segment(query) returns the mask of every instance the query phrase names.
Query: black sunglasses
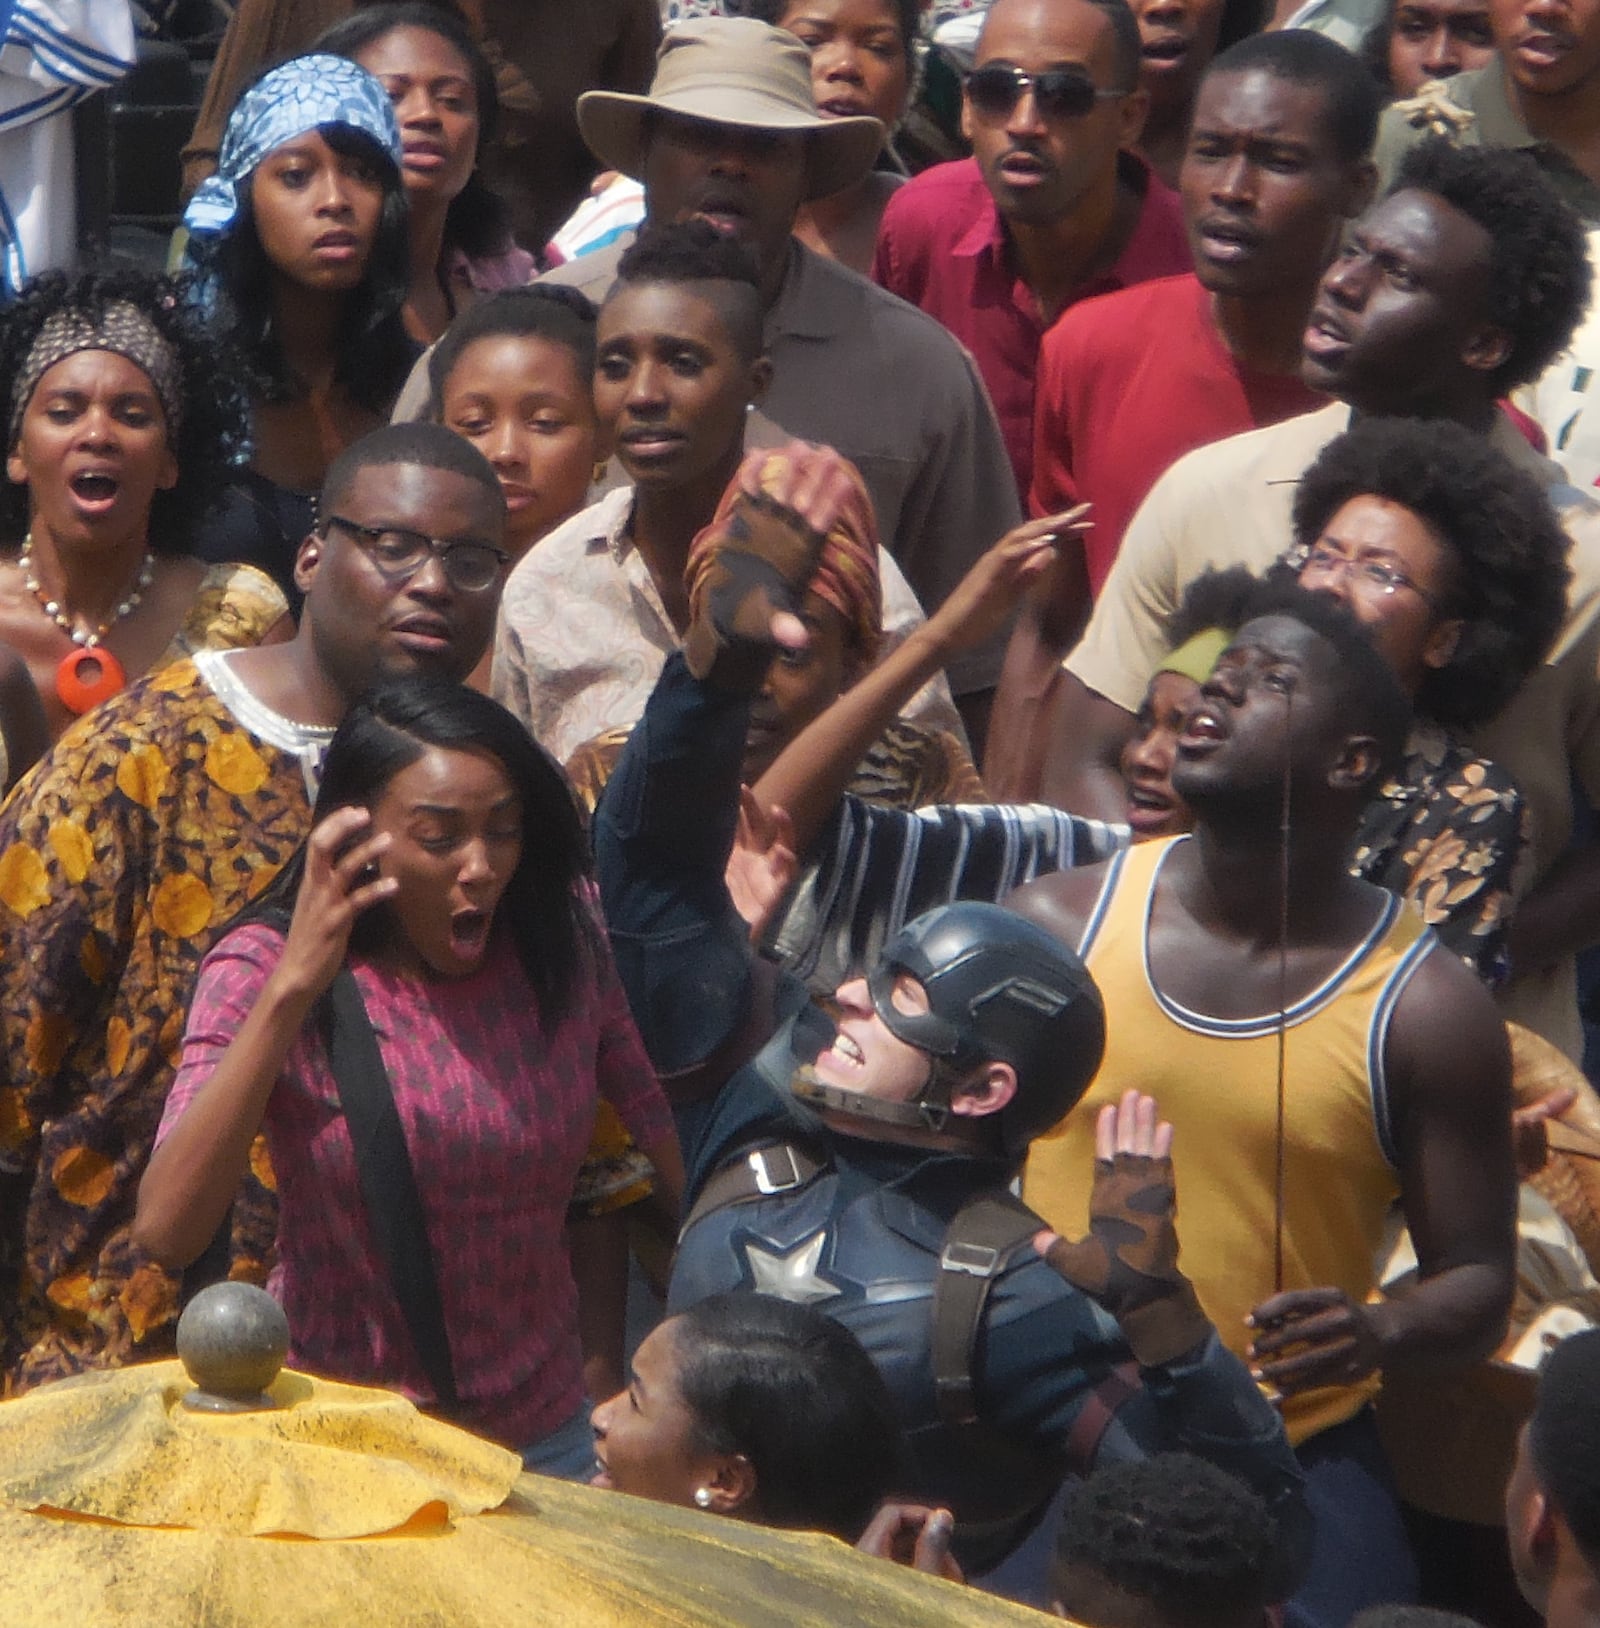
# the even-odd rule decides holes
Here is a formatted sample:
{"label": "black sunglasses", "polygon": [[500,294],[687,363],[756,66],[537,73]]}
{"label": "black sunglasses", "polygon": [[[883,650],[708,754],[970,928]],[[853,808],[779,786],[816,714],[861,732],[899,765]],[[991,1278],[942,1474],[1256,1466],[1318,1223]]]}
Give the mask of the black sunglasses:
{"label": "black sunglasses", "polygon": [[980,115],[992,118],[1008,118],[1027,91],[1032,91],[1039,114],[1046,119],[1067,119],[1085,116],[1099,100],[1118,99],[1128,94],[1126,90],[1098,88],[1085,71],[1075,68],[1055,68],[1033,75],[1011,65],[988,64],[969,73],[964,83],[969,102]]}

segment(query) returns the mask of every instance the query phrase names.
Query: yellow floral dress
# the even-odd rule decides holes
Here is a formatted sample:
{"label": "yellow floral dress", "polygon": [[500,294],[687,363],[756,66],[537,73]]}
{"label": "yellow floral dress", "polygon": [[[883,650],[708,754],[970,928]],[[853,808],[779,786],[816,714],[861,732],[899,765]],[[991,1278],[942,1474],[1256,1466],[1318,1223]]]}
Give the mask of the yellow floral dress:
{"label": "yellow floral dress", "polygon": [[[0,813],[0,1251],[0,1385],[8,1392],[82,1369],[167,1354],[177,1306],[177,1280],[135,1249],[128,1235],[134,1201],[181,1045],[186,1009],[200,960],[232,916],[260,893],[303,839],[309,823],[309,780],[330,732],[305,730],[276,744],[244,725],[188,660],[133,685],[75,724],[21,782]],[[232,1271],[263,1281],[275,1227],[265,1165],[258,1159],[235,1211]]]}

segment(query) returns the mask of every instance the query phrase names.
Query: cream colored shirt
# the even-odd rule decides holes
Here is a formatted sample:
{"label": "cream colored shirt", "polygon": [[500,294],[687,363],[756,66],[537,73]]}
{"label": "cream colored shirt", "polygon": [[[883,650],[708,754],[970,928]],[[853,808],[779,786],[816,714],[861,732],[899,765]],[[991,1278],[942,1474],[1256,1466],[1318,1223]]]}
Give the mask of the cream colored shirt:
{"label": "cream colored shirt", "polygon": [[[558,761],[566,762],[578,746],[609,730],[635,725],[667,657],[680,643],[644,560],[627,535],[634,490],[629,486],[612,491],[541,540],[511,573],[500,604],[491,689]],[[879,560],[884,607],[884,650],[891,648],[924,620],[920,606],[894,561],[880,547]],[[942,675],[920,690],[904,713],[966,739]]]}
{"label": "cream colored shirt", "polygon": [[[1137,712],[1151,674],[1167,649],[1166,627],[1189,583],[1209,566],[1266,568],[1291,541],[1291,508],[1297,480],[1323,447],[1350,425],[1350,408],[1336,403],[1313,413],[1215,443],[1183,457],[1160,478],[1129,526],[1083,639],[1063,664],[1087,686],[1129,712]],[[1550,656],[1497,717],[1469,737],[1476,751],[1498,762],[1516,779],[1529,805],[1531,834],[1514,887],[1519,897],[1550,869],[1570,843],[1573,827],[1570,782],[1574,774],[1592,803],[1600,808],[1600,507],[1591,496],[1565,484],[1565,475],[1501,418],[1492,432],[1493,445],[1546,486],[1572,543],[1568,558],[1572,570],[1567,621]],[[1514,974],[1500,996],[1502,1010],[1579,1059],[1583,1047],[1571,960]]]}

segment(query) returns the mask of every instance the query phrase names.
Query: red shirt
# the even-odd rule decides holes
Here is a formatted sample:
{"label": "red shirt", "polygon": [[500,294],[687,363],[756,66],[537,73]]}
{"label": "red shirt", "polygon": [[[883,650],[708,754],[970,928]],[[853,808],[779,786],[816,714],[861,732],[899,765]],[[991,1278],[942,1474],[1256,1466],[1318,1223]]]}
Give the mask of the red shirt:
{"label": "red shirt", "polygon": [[[604,1095],[642,1146],[667,1135],[672,1123],[607,951],[598,950],[591,973],[576,978],[568,1012],[557,1022],[544,1021],[512,943],[497,935],[482,968],[460,979],[432,979],[356,958],[351,963],[378,1041],[416,1178],[433,1255],[460,1401],[459,1422],[521,1451],[563,1423],[584,1403],[577,1300],[565,1240],[566,1209],[595,1124],[598,1097]],[[279,1271],[272,1286],[290,1316],[290,1365],[350,1382],[391,1386],[426,1406],[434,1399],[369,1222],[350,1135],[318,1025],[309,1021],[296,1038],[267,1104],[263,1126],[279,1190]],[[227,934],[202,963],[175,1084],[165,1106],[158,1144],[210,1077],[283,953],[284,938],[265,924],[253,924]]]}
{"label": "red shirt", "polygon": [[[992,398],[1021,494],[1030,490],[1033,455],[1034,384],[1043,326],[1032,291],[1021,278],[1003,222],[974,159],[964,159],[927,169],[891,195],[880,226],[873,269],[875,282],[931,314],[971,352]],[[1114,267],[1079,290],[1078,300],[1189,269],[1191,264],[1180,201],[1136,155],[1119,155],[1121,177],[1142,192],[1143,201],[1135,228]]]}
{"label": "red shirt", "polygon": [[1031,504],[1034,515],[1050,514],[1087,499],[1095,505],[1085,547],[1091,591],[1097,596],[1131,518],[1157,479],[1183,454],[1208,443],[1317,409],[1327,401],[1296,378],[1246,372],[1226,347],[1211,318],[1210,297],[1194,274],[1168,277],[1076,305],[1044,337],[1039,364]]}

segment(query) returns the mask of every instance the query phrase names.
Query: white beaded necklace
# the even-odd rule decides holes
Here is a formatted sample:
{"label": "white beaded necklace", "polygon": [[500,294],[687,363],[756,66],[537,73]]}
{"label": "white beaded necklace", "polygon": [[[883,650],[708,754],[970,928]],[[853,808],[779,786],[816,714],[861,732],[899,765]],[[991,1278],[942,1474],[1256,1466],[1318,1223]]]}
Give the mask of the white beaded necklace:
{"label": "white beaded necklace", "polygon": [[155,570],[153,557],[147,553],[142,562],[133,588],[115,608],[109,619],[93,631],[76,627],[59,602],[46,596],[33,566],[32,553],[33,541],[31,531],[24,538],[18,561],[25,585],[47,616],[80,647],[90,649],[97,647],[114,626],[133,612],[154,580]]}

